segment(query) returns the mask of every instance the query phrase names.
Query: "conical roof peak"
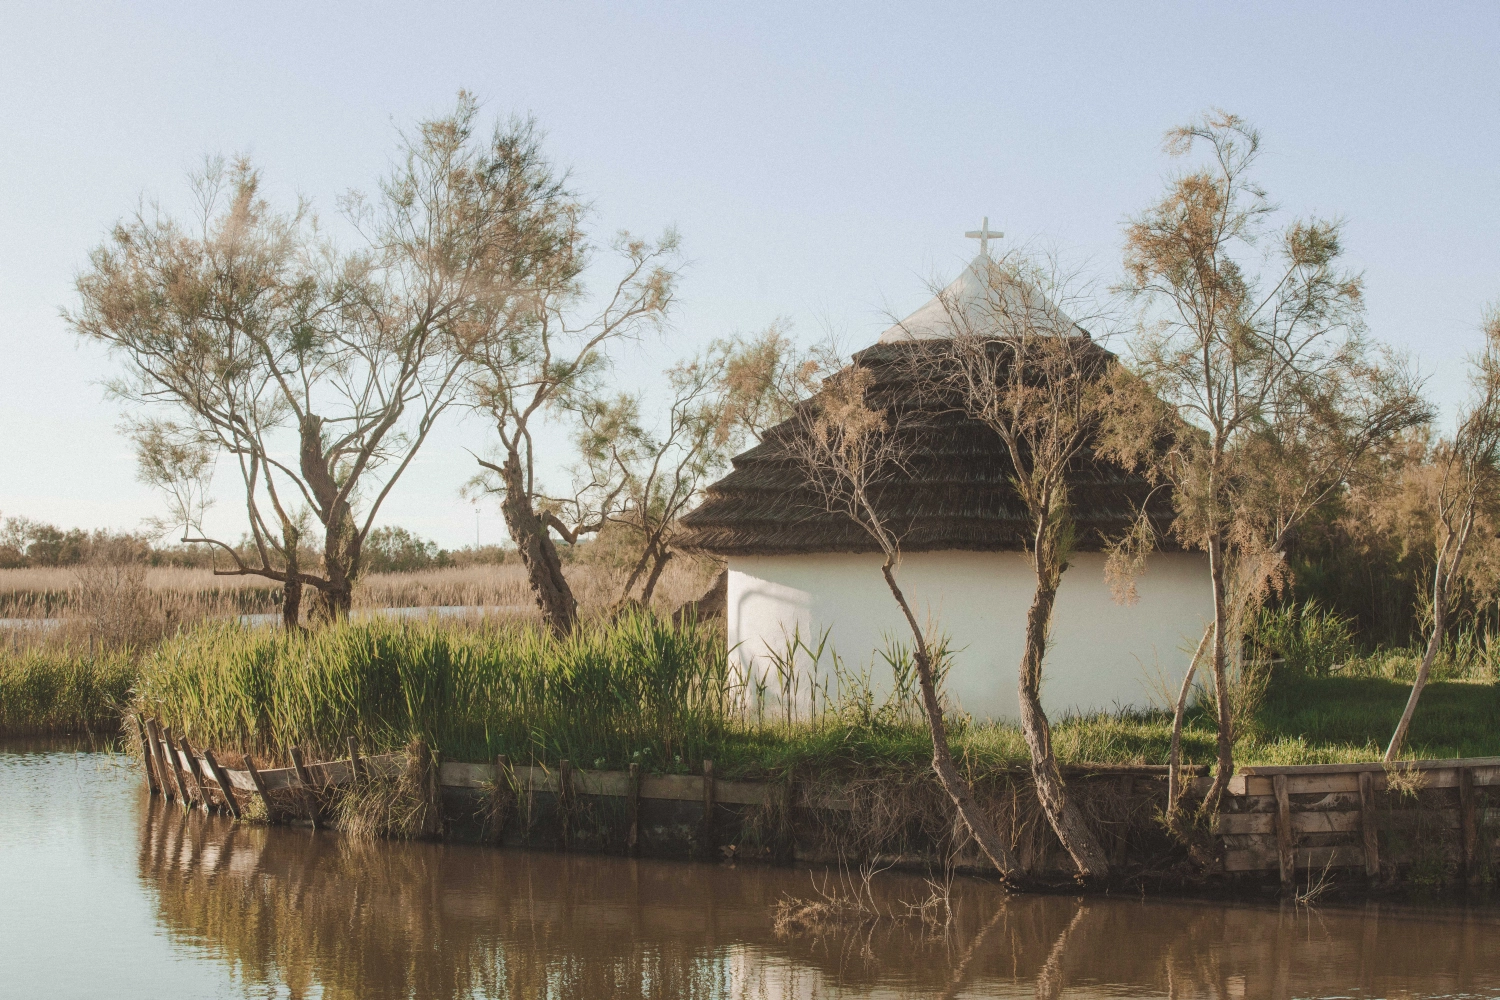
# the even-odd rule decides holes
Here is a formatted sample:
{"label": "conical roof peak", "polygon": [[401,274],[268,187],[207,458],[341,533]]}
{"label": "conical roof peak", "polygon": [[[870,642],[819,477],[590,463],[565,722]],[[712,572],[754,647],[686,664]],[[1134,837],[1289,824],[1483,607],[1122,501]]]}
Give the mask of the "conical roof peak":
{"label": "conical roof peak", "polygon": [[879,338],[879,344],[948,338],[962,334],[1001,337],[1028,333],[1067,336],[1087,334],[1039,289],[1009,268],[997,264],[983,249],[958,277],[920,308],[885,331]]}

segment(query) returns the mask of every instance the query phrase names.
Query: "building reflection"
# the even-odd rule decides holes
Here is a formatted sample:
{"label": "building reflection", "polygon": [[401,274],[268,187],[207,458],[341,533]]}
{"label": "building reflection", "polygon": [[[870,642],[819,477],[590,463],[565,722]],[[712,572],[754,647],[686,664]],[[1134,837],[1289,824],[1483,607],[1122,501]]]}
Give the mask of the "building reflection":
{"label": "building reflection", "polygon": [[[985,882],[959,882],[953,889],[953,919],[941,927],[891,919],[778,937],[770,914],[784,894],[811,896],[809,872],[751,866],[734,867],[515,851],[454,844],[367,843],[305,830],[258,827],[180,811],[157,800],[143,821],[139,865],[164,927],[182,945],[202,950],[229,965],[248,996],[273,991],[295,997],[599,997],[612,996],[769,998],[978,996],[1031,997],[1140,995],[1179,998],[1287,998],[1311,994],[1440,996],[1492,989],[1500,982],[1500,918],[1483,907],[1323,906],[1052,896],[1009,897]],[[887,875],[876,881],[879,904],[894,913],[931,892],[921,879]]]}

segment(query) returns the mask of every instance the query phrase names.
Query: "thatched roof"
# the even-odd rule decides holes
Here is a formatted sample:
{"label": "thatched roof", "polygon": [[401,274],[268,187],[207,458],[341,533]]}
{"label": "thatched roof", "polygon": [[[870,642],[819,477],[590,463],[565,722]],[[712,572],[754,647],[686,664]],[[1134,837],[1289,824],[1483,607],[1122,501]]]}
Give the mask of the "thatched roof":
{"label": "thatched roof", "polygon": [[[926,364],[940,364],[946,345],[930,341],[881,343],[856,354],[855,361],[873,373],[866,404],[900,415],[899,424],[911,437],[905,471],[895,469],[874,495],[881,518],[899,532],[903,551],[1000,551],[1024,549],[1030,520],[1011,483],[1014,465],[997,434],[929,391],[919,395],[913,373]],[[709,488],[704,502],[683,520],[682,548],[724,556],[879,551],[871,537],[843,512],[829,512],[820,494],[811,486],[787,443],[806,426],[795,418],[771,429],[761,443],[733,459],[734,470]],[[1108,462],[1088,456],[1070,473],[1068,486],[1081,550],[1096,550],[1127,531],[1145,503],[1161,542],[1168,543],[1166,529],[1173,515],[1171,494]],[[1111,355],[1085,337],[1077,337],[1078,349],[1108,360]]]}

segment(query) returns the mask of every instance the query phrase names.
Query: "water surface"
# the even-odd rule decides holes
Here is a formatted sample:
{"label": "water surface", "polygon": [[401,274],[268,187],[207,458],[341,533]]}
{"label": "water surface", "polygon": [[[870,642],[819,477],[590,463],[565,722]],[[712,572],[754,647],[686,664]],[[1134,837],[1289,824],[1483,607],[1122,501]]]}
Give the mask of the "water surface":
{"label": "water surface", "polygon": [[[1487,907],[1369,904],[1318,908],[1111,897],[1005,897],[983,881],[955,882],[952,920],[891,919],[811,933],[777,934],[772,913],[784,895],[813,896],[813,872],[566,855],[449,844],[367,844],[302,829],[241,826],[149,800],[138,773],[109,754],[0,747],[0,997],[139,997],[516,998],[1151,997],[1500,997],[1500,912]],[[933,892],[922,878],[890,875],[877,879],[876,902],[884,911],[902,914]]]}

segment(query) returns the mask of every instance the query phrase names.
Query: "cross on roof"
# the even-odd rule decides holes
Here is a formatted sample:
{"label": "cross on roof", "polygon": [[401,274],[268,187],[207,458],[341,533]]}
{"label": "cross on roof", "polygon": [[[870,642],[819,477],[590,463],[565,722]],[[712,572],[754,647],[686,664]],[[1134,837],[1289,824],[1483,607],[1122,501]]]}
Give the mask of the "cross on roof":
{"label": "cross on roof", "polygon": [[998,239],[1003,237],[1003,233],[989,230],[987,217],[983,217],[981,229],[964,233],[966,237],[980,239],[980,251],[982,255],[988,256],[988,243],[991,238]]}

